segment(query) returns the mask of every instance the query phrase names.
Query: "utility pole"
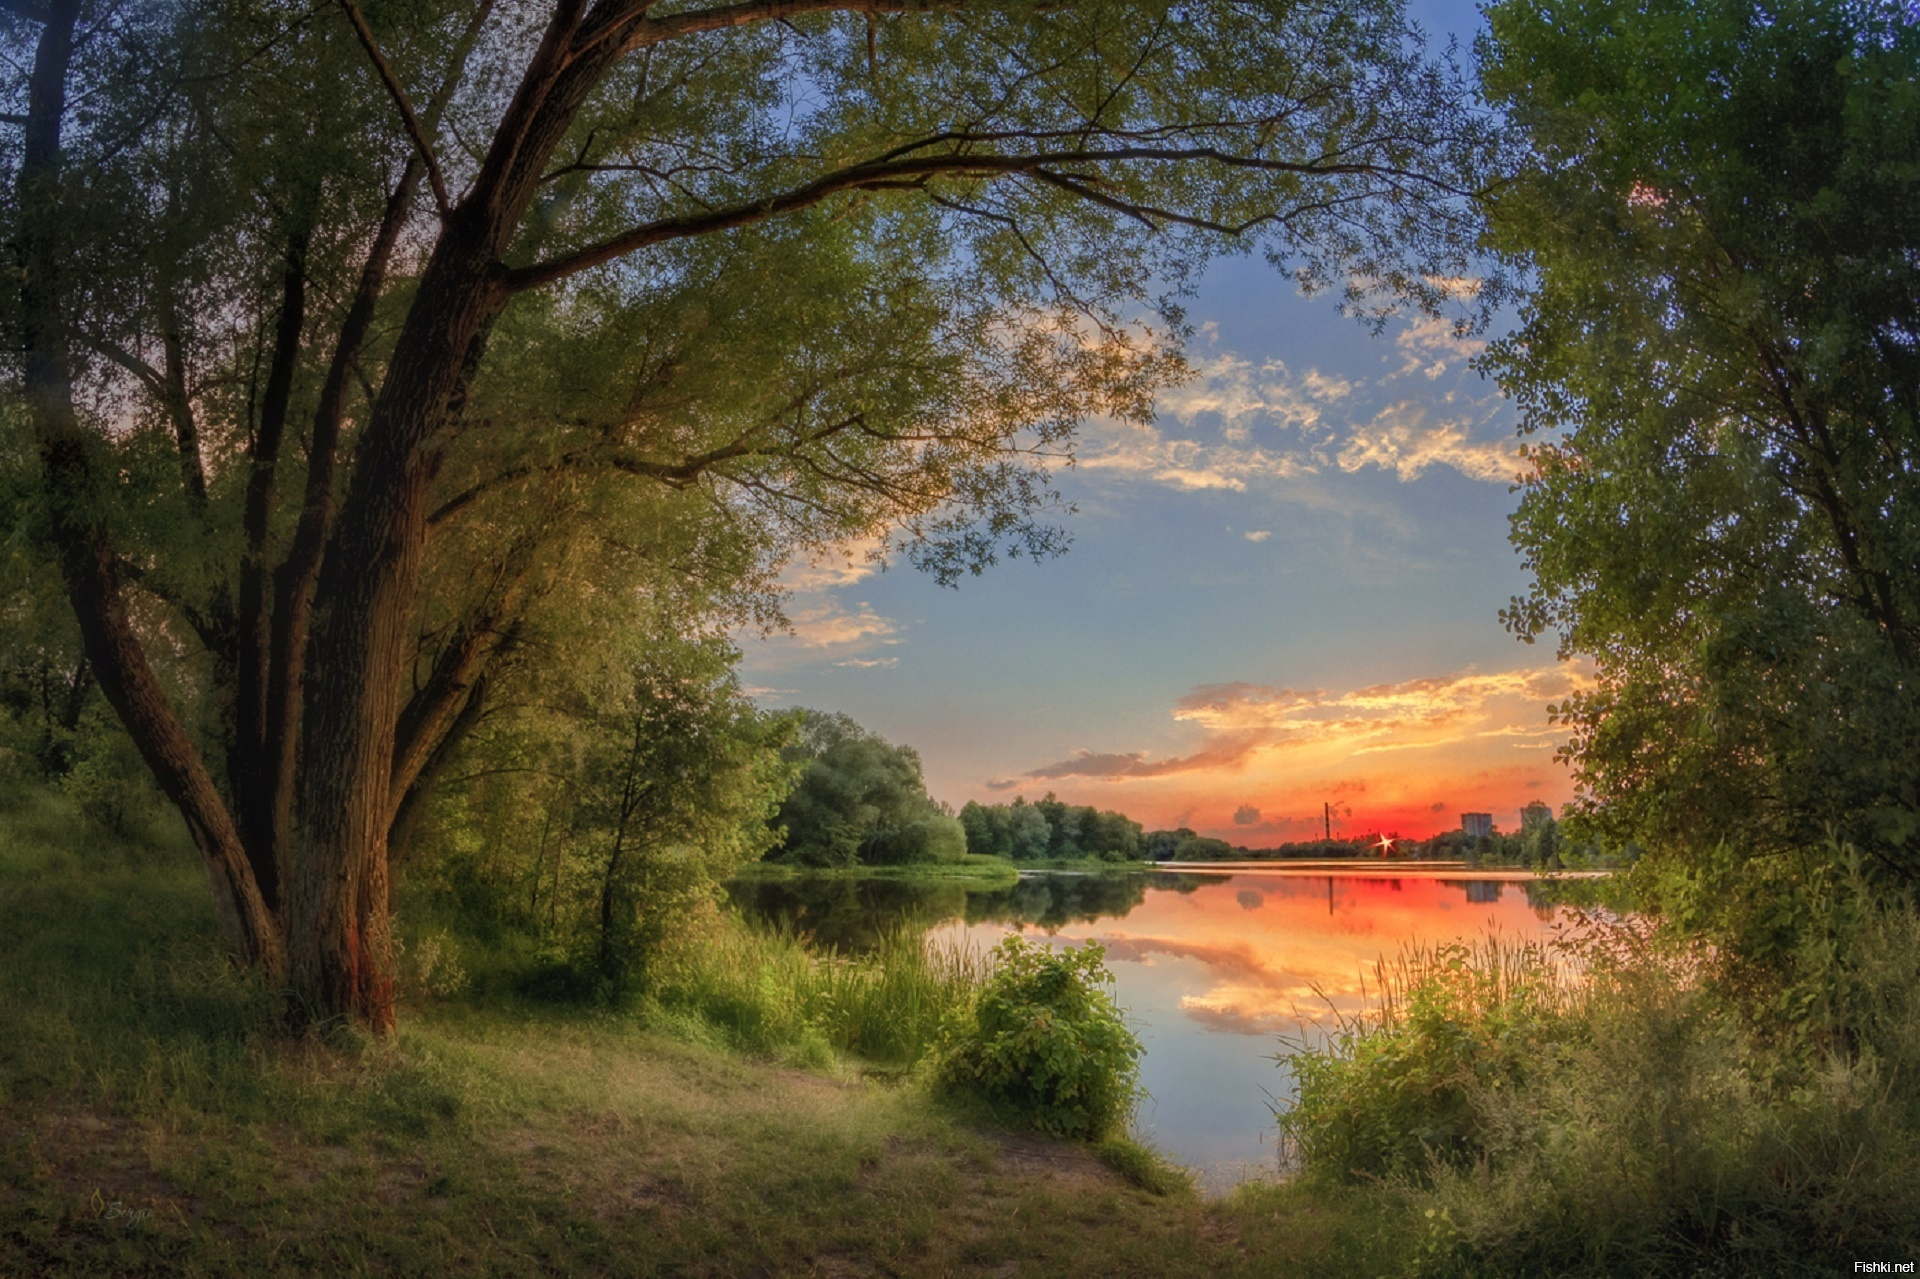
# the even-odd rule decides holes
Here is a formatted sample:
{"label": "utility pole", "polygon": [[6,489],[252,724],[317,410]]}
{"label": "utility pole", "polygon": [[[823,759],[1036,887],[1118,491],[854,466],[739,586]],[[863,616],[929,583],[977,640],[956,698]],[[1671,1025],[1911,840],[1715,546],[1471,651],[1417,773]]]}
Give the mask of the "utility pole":
{"label": "utility pole", "polygon": [[1330,802],[1323,802],[1323,818],[1325,834],[1325,842],[1331,844],[1330,823]]}

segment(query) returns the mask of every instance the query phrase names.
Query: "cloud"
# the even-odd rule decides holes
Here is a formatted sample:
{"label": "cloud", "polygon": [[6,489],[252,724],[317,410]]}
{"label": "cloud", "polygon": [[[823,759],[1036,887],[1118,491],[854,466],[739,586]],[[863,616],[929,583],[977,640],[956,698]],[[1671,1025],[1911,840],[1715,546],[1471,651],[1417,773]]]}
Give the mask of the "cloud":
{"label": "cloud", "polygon": [[[1448,320],[1428,317],[1403,327],[1395,339],[1404,366],[1372,383],[1362,383],[1312,368],[1298,374],[1278,359],[1257,363],[1230,351],[1192,361],[1190,381],[1159,391],[1154,422],[1099,418],[1085,424],[1075,466],[1098,475],[1160,484],[1187,492],[1246,492],[1253,487],[1336,471],[1349,474],[1373,469],[1411,483],[1436,468],[1452,469],[1475,480],[1510,483],[1525,466],[1498,398],[1477,398],[1463,389],[1456,366],[1485,347],[1484,341],[1457,336]],[[1410,397],[1399,380],[1415,370],[1434,380],[1453,371],[1450,382]],[[1497,438],[1480,438],[1497,419]],[[1397,386],[1396,398],[1387,403],[1386,389]]]}
{"label": "cloud", "polygon": [[[1542,705],[1571,692],[1586,681],[1582,667],[1556,662],[1538,667],[1483,674],[1475,669],[1336,692],[1240,682],[1201,685],[1174,702],[1172,718],[1200,727],[1205,735],[1199,748],[1189,754],[1153,760],[1146,751],[1104,752],[1083,749],[995,786],[1002,789],[1027,781],[1079,778],[1107,781],[1162,777],[1213,770],[1235,771],[1261,755],[1312,748],[1334,758],[1453,745],[1476,735],[1508,735],[1509,728],[1538,733]],[[1365,781],[1329,782],[1323,787],[1328,795],[1365,791]],[[1235,824],[1247,825],[1260,819],[1250,805],[1234,813]],[[1519,716],[1525,724],[1495,724]],[[1250,811],[1253,822],[1240,821]]]}
{"label": "cloud", "polygon": [[796,694],[798,690],[790,688],[783,688],[755,685],[743,685],[740,690],[743,695],[756,700],[789,696]]}
{"label": "cloud", "polygon": [[1485,341],[1461,336],[1455,332],[1453,322],[1443,317],[1427,316],[1409,324],[1396,335],[1395,343],[1402,353],[1403,363],[1396,376],[1418,371],[1431,380],[1440,377],[1454,362],[1463,362],[1483,352],[1486,346]]}
{"label": "cloud", "polygon": [[1230,768],[1243,761],[1255,744],[1227,742],[1185,757],[1155,761],[1149,760],[1146,752],[1117,754],[1076,751],[1066,759],[1031,770],[1017,779],[989,784],[997,790],[1020,784],[1021,779],[1040,781],[1076,777],[1111,779],[1126,777],[1156,777],[1206,769]]}
{"label": "cloud", "polygon": [[1191,378],[1185,383],[1162,390],[1156,398],[1156,409],[1189,427],[1202,418],[1215,418],[1223,424],[1227,439],[1243,439],[1248,428],[1261,424],[1307,430],[1320,425],[1325,404],[1345,398],[1355,388],[1352,382],[1315,370],[1296,376],[1282,360],[1269,360],[1257,365],[1236,354],[1228,353],[1191,363]]}
{"label": "cloud", "polygon": [[1335,376],[1324,374],[1317,370],[1309,370],[1302,379],[1302,385],[1313,398],[1323,401],[1328,401],[1344,399],[1354,390],[1355,384]]}
{"label": "cloud", "polygon": [[1352,752],[1357,755],[1418,749],[1430,749],[1455,744],[1465,739],[1460,737],[1447,737],[1427,741],[1382,743],[1358,747]]}
{"label": "cloud", "polygon": [[884,668],[890,669],[897,667],[899,662],[898,657],[889,657],[874,659],[847,659],[834,663],[840,667],[861,669]]}
{"label": "cloud", "polygon": [[757,646],[759,659],[777,667],[814,660],[829,653],[842,659],[834,664],[850,667],[888,667],[897,665],[897,658],[857,659],[854,655],[875,646],[899,643],[895,622],[877,613],[868,602],[846,602],[840,594],[884,569],[885,539],[873,536],[792,558],[783,568],[776,582],[787,596],[783,604],[785,635],[769,635]]}
{"label": "cloud", "polygon": [[1334,460],[1342,471],[1352,473],[1371,466],[1394,473],[1403,481],[1412,481],[1434,466],[1448,466],[1471,479],[1512,483],[1526,466],[1518,445],[1509,441],[1474,440],[1463,422],[1445,421],[1429,425],[1426,405],[1403,400],[1382,410],[1368,423],[1355,429]]}
{"label": "cloud", "polygon": [[1290,478],[1316,471],[1315,463],[1303,454],[1290,454],[1240,441],[1209,443],[1195,439],[1166,437],[1156,426],[1103,419],[1087,425],[1075,463],[1077,469],[1129,479],[1153,481],[1186,491],[1217,490],[1245,491],[1250,484]]}
{"label": "cloud", "polygon": [[786,564],[778,578],[779,586],[792,594],[800,595],[852,585],[873,575],[884,567],[885,539],[877,537],[817,550],[810,554],[797,556]]}
{"label": "cloud", "polygon": [[861,602],[849,609],[835,600],[827,599],[805,607],[788,609],[792,638],[803,647],[812,649],[845,647],[878,641],[892,643],[895,630],[893,623],[875,612],[869,604]]}
{"label": "cloud", "polygon": [[1244,533],[1245,540],[1256,543],[1267,541],[1271,536],[1271,530],[1254,530]]}
{"label": "cloud", "polygon": [[1258,824],[1261,817],[1260,809],[1250,805],[1242,805],[1234,811],[1232,821],[1238,826],[1249,826]]}

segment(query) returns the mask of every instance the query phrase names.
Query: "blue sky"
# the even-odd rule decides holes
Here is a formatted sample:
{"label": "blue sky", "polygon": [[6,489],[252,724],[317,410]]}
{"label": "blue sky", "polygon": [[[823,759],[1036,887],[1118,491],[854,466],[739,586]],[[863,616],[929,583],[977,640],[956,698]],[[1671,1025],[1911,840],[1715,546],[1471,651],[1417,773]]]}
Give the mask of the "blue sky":
{"label": "blue sky", "polygon": [[[1009,562],[950,591],[902,566],[878,573],[860,561],[794,567],[793,634],[745,641],[741,677],[764,705],[834,709],[921,753],[931,793],[953,804],[1045,794],[1124,811],[1152,827],[1180,824],[1256,846],[1317,831],[1323,802],[1341,806],[1340,830],[1421,833],[1457,826],[1460,810],[1489,810],[1507,828],[1532,798],[1560,805],[1571,791],[1543,709],[1578,677],[1543,645],[1526,647],[1502,630],[1496,613],[1526,582],[1506,534],[1517,462],[1513,412],[1467,363],[1476,350],[1433,322],[1398,322],[1377,338],[1256,260],[1235,259],[1210,272],[1188,312],[1200,330],[1188,352],[1195,379],[1162,395],[1150,430],[1091,421],[1058,485],[1075,507],[1072,551],[1050,562]],[[1435,36],[1471,34],[1471,7],[1416,5],[1415,15]]]}

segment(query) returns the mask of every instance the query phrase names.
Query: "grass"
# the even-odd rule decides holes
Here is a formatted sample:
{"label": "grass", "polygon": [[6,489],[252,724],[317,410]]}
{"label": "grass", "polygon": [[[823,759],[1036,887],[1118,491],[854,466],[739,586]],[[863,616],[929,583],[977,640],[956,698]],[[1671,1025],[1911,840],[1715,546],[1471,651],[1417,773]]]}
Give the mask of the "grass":
{"label": "grass", "polygon": [[1873,1012],[1854,1021],[1851,1039],[1814,1050],[1789,1035],[1772,1034],[1711,979],[1716,956],[1640,925],[1605,923],[1575,948],[1487,946],[1411,949],[1380,969],[1379,999],[1371,1015],[1346,1025],[1324,1049],[1295,1055],[1301,1097],[1284,1122],[1314,1184],[1361,1181],[1399,1189],[1427,1226],[1408,1255],[1409,1273],[1429,1275],[1809,1275],[1848,1272],[1859,1258],[1913,1258],[1920,1248],[1920,917],[1908,904],[1867,901],[1842,952],[1861,958],[1849,976],[1851,1005]]}
{"label": "grass", "polygon": [[753,863],[734,872],[738,877],[780,879],[793,877],[874,878],[926,881],[960,880],[986,887],[1003,887],[1017,881],[1019,867],[1009,859],[977,854],[966,854],[960,862],[886,866],[858,866],[839,868],[822,868],[773,862]]}
{"label": "grass", "polygon": [[643,1015],[694,1018],[732,1047],[762,1054],[779,1054],[813,1065],[830,1065],[836,1052],[848,1054],[874,1064],[905,1068],[919,1063],[933,1047],[942,1024],[970,1004],[989,967],[986,958],[974,947],[929,945],[915,928],[897,927],[883,933],[876,951],[862,956],[815,955],[790,934],[758,930],[727,914],[712,919],[660,966],[651,1006]]}
{"label": "grass", "polygon": [[[1397,1191],[1255,1187],[1225,1202],[1204,1203],[1152,1152],[1120,1139],[1097,1149],[1012,1131],[939,1103],[911,1076],[869,1074],[841,1051],[824,1052],[811,1070],[726,1042],[719,965],[792,964],[789,940],[742,941],[662,995],[649,1015],[540,1005],[506,995],[483,954],[461,956],[477,977],[462,996],[409,1003],[391,1041],[287,1041],[272,1033],[274,995],[231,971],[216,954],[210,906],[192,853],[176,838],[118,840],[77,832],[73,810],[56,797],[25,795],[0,817],[0,1102],[0,1274],[125,1275],[769,1274],[1326,1275],[1381,1272],[1418,1235]],[[859,1008],[903,999],[868,968],[830,963],[769,981],[829,1032],[878,1054]],[[931,956],[913,982],[954,975]]]}

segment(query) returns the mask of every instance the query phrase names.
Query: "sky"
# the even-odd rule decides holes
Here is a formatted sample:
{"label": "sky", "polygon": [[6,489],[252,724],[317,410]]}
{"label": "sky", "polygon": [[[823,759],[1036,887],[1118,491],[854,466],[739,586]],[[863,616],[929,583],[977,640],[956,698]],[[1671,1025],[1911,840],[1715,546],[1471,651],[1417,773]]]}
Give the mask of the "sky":
{"label": "sky", "polygon": [[[1507,535],[1518,463],[1514,411],[1468,363],[1481,344],[1454,338],[1442,321],[1398,321],[1377,337],[1256,259],[1228,259],[1208,273],[1190,307],[1192,381],[1161,393],[1151,427],[1089,421],[1056,485],[1073,506],[1070,552],[1043,562],[1010,561],[949,590],[900,563],[881,570],[853,551],[789,568],[791,634],[742,637],[741,680],[763,707],[843,711],[874,733],[920,752],[930,793],[953,806],[1044,796],[1121,811],[1153,830],[1183,826],[1253,848],[1318,836],[1329,804],[1335,836],[1380,832],[1416,837],[1459,827],[1462,811],[1492,812],[1496,828],[1517,829],[1520,808],[1537,799],[1559,808],[1573,792],[1546,709],[1578,684],[1581,670],[1556,660],[1551,641],[1526,646],[1503,629],[1496,614],[1528,581]],[[1451,2],[1413,7],[1431,35],[1470,38],[1477,15]]]}

